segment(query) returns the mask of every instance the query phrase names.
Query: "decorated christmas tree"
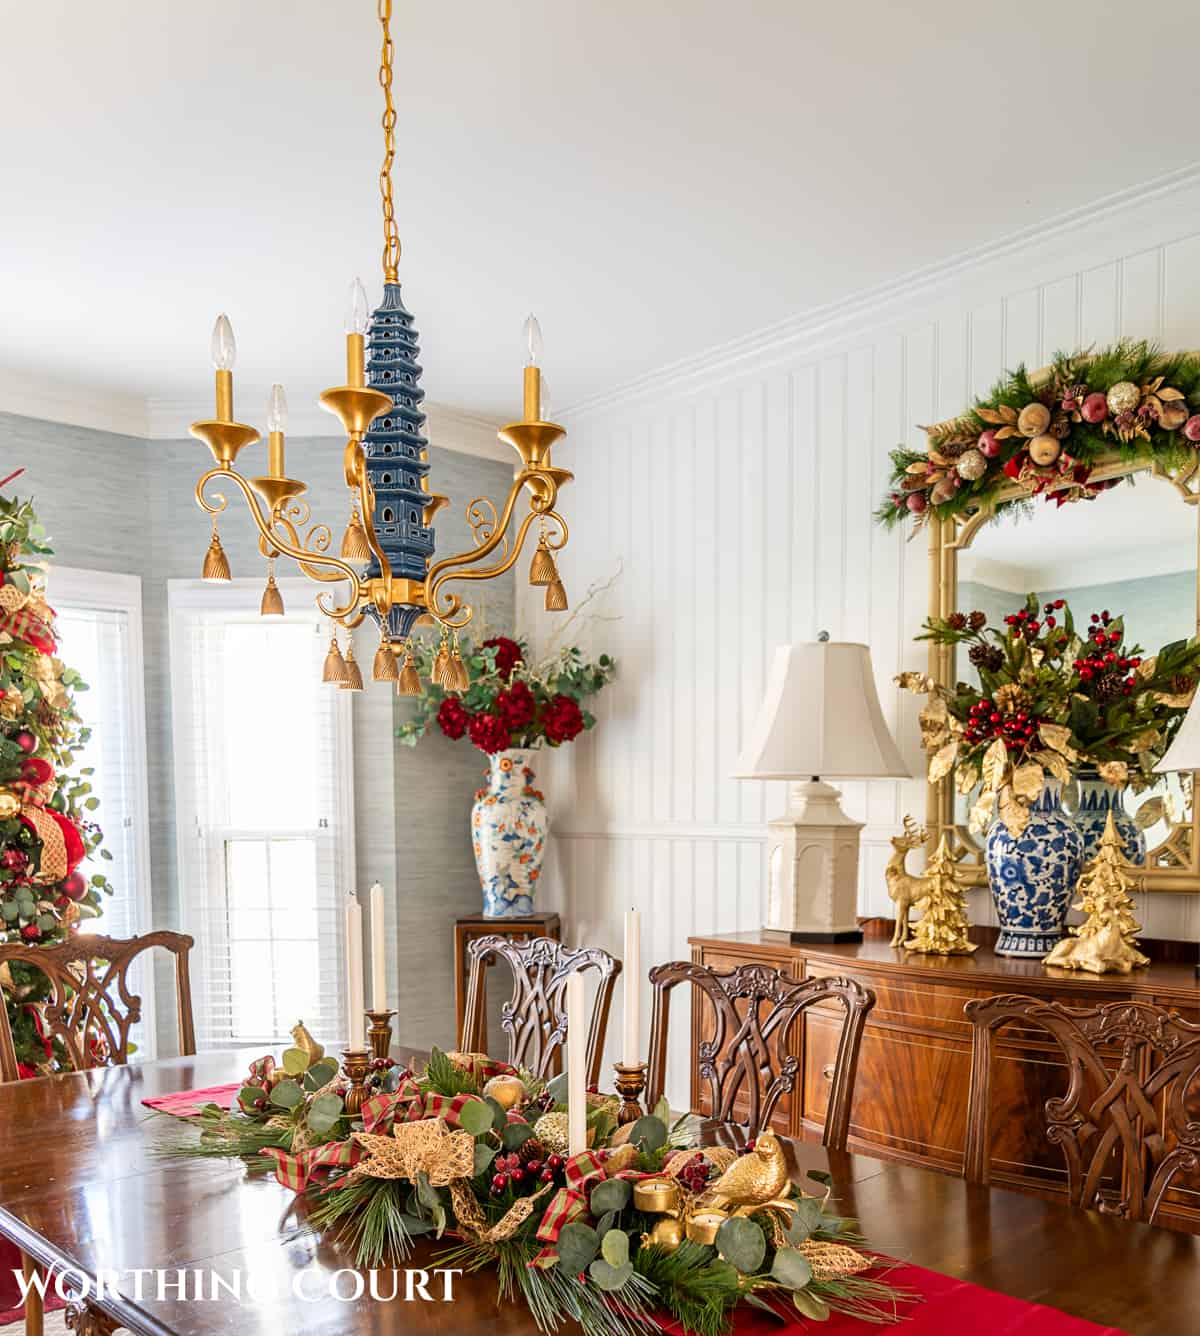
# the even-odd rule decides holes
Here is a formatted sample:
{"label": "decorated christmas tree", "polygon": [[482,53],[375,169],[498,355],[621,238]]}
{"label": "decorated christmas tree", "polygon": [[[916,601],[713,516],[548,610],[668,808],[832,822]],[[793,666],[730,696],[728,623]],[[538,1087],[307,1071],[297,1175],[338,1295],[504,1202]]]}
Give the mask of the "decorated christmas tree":
{"label": "decorated christmas tree", "polygon": [[[85,876],[79,868],[93,852],[110,857],[100,846],[101,832],[90,816],[97,804],[85,769],[72,776],[75,753],[89,738],[74,705],[74,693],[87,688],[77,674],[58,659],[53,610],[47,605],[43,561],[51,553],[31,503],[0,491],[0,942],[40,946],[62,941],[78,930],[80,920],[100,914],[103,895],[112,892],[105,876]],[[53,1062],[55,1056],[38,1011],[50,993],[45,975],[20,961],[0,968],[0,981],[23,1075],[35,1075]]]}
{"label": "decorated christmas tree", "polygon": [[943,836],[923,875],[923,893],[916,905],[924,914],[910,939],[903,944],[906,950],[940,955],[970,954],[977,946],[969,941],[965,891],[957,880],[956,866]]}
{"label": "decorated christmas tree", "polygon": [[1072,907],[1085,913],[1088,918],[1080,925],[1070,930],[1073,935],[1060,942],[1045,959],[1046,964],[1101,974],[1108,972],[1130,973],[1132,969],[1150,964],[1149,958],[1138,950],[1135,939],[1142,926],[1136,921],[1130,889],[1134,884],[1133,866],[1125,856],[1122,837],[1117,831],[1110,810],[1097,855],[1081,877],[1078,887],[1079,899]]}

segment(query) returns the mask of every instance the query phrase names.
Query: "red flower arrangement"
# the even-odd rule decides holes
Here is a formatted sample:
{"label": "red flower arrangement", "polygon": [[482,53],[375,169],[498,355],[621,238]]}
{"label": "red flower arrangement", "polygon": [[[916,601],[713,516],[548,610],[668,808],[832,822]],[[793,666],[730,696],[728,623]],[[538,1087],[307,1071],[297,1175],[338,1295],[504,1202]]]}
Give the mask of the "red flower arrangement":
{"label": "red flower arrangement", "polygon": [[[446,738],[456,741],[466,736],[479,749],[489,754],[512,748],[555,747],[571,741],[596,723],[580,702],[609,683],[616,669],[612,658],[603,654],[593,663],[586,662],[578,648],[567,649],[537,664],[529,664],[523,643],[508,637],[490,637],[473,650],[465,647],[463,656],[471,682],[466,690],[452,695],[431,682],[428,662],[419,663],[423,680],[430,683],[422,696],[415,698],[415,717],[396,731],[401,740],[413,746],[435,723]],[[432,646],[418,650],[418,659],[432,658]]]}

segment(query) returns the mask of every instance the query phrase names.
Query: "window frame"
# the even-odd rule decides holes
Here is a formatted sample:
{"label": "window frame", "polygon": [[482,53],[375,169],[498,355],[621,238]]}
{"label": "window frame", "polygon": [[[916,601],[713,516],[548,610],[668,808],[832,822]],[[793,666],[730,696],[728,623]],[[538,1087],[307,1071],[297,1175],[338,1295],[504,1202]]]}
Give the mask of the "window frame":
{"label": "window frame", "polygon": [[[193,612],[237,614],[239,619],[257,621],[262,580],[241,578],[218,584],[190,578],[167,580],[171,705],[171,729],[174,773],[177,876],[180,921],[196,941],[196,967],[191,974],[200,1006],[204,1006],[209,991],[208,932],[204,922],[205,907],[194,904],[190,894],[197,874],[185,865],[190,837],[196,826],[196,812],[185,812],[181,796],[190,790],[190,781],[184,773],[191,747],[187,693],[179,690],[180,677],[174,666],[182,661],[186,616]],[[334,750],[337,781],[334,787],[335,819],[342,838],[335,838],[332,855],[336,898],[340,903],[357,892],[352,692],[329,688],[334,694]],[[276,579],[290,619],[304,618],[316,628],[329,628],[329,621],[313,604],[313,584],[303,578]],[[225,844],[235,827],[213,825],[209,833],[215,837],[207,851],[207,865],[202,872],[209,890],[225,884]],[[337,936],[334,962],[340,984],[344,952],[343,915],[335,916]],[[265,838],[295,836],[296,828],[257,831]],[[226,1047],[241,1049],[262,1044],[242,1044],[231,1036]],[[244,837],[256,832],[241,826],[235,833]]]}
{"label": "window frame", "polygon": [[[133,835],[141,882],[134,890],[135,913],[141,934],[154,930],[153,873],[149,824],[149,796],[142,579],[139,575],[63,565],[51,562],[47,567],[47,601],[52,608],[81,608],[124,613],[128,620],[127,709],[133,774],[130,786],[133,803]],[[144,970],[139,1061],[157,1058],[157,1015],[154,968]],[[104,829],[103,808],[99,810],[99,825]],[[97,924],[103,930],[103,914]]]}

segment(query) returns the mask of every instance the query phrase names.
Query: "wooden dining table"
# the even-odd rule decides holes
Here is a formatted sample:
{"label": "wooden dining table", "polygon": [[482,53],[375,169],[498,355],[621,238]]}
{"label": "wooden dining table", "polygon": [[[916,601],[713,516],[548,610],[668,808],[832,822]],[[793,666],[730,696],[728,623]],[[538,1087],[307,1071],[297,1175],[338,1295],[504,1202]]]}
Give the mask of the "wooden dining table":
{"label": "wooden dining table", "polygon": [[[168,1158],[162,1150],[196,1134],[141,1104],[148,1097],[236,1081],[246,1074],[250,1053],[221,1052],[0,1085],[0,1232],[44,1265],[95,1280],[101,1271],[120,1274],[121,1292],[98,1305],[107,1318],[145,1336],[276,1336],[280,1333],[527,1333],[534,1329],[529,1313],[515,1304],[497,1305],[495,1277],[487,1272],[453,1278],[453,1302],[441,1300],[443,1279],[432,1276],[425,1299],[341,1302],[330,1295],[327,1282],[339,1269],[344,1293],[354,1286],[347,1251],[306,1231],[296,1196],[266,1175],[252,1174],[240,1161]],[[1077,1210],[1009,1190],[973,1187],[954,1177],[857,1155],[827,1153],[820,1145],[792,1142],[787,1148],[798,1179],[811,1169],[828,1170],[840,1213],[858,1218],[873,1250],[1138,1336],[1173,1336],[1200,1328],[1200,1238]],[[183,1299],[176,1288],[179,1269],[243,1284],[242,1298]],[[129,1277],[137,1270],[158,1268],[175,1277],[160,1294],[155,1277],[147,1275],[140,1300]],[[433,1269],[439,1245],[421,1241],[406,1266]],[[921,1336],[921,1310],[917,1305],[899,1331]],[[257,1298],[248,1298],[244,1284],[252,1277]],[[419,1057],[413,1050],[396,1050],[405,1061]],[[728,1137],[728,1129],[712,1128],[710,1138]]]}

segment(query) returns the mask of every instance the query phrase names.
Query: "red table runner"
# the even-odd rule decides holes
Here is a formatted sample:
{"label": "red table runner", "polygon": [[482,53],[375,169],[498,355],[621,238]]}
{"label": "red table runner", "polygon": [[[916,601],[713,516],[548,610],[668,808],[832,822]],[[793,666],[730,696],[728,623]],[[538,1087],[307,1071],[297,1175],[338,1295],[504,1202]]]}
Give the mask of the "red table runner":
{"label": "red table runner", "polygon": [[[870,1326],[855,1318],[835,1314],[827,1322],[815,1323],[798,1318],[794,1324],[783,1325],[776,1319],[743,1305],[736,1313],[733,1336],[782,1336],[803,1331],[808,1336],[865,1336],[869,1332],[897,1331],[898,1336],[962,1336],[973,1331],[992,1336],[1127,1336],[1118,1327],[1103,1327],[1052,1308],[1012,1297],[914,1265],[899,1264],[886,1273],[886,1283],[921,1296],[921,1302],[899,1305],[904,1321],[894,1328]],[[666,1322],[664,1330],[676,1336],[683,1330],[675,1322]]]}
{"label": "red table runner", "polygon": [[181,1117],[194,1116],[207,1104],[216,1104],[225,1109],[230,1108],[237,1093],[244,1083],[236,1082],[200,1089],[180,1091],[168,1095],[143,1099],[142,1104],[157,1111]]}

